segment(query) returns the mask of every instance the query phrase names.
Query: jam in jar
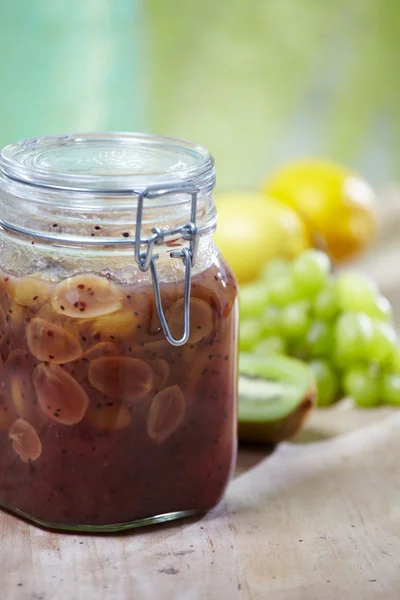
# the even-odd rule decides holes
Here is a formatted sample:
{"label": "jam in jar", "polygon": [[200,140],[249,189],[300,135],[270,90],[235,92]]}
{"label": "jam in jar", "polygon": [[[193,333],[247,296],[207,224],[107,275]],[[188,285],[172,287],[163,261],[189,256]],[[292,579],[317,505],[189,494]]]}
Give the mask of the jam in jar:
{"label": "jam in jar", "polygon": [[0,199],[2,208],[0,223],[0,505],[41,525],[70,530],[108,531],[168,520],[209,510],[218,503],[232,473],[236,450],[237,295],[235,278],[211,240],[216,220],[213,198],[214,164],[206,149],[177,140],[132,134],[84,134],[32,139],[8,146],[1,152]]}

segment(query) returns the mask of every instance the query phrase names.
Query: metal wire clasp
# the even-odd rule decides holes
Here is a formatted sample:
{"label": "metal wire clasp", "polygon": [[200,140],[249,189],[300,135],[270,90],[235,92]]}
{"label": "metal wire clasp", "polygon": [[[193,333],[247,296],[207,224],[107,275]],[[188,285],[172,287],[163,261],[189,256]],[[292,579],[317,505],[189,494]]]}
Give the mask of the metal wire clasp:
{"label": "metal wire clasp", "polygon": [[[141,271],[151,270],[156,306],[162,329],[169,343],[175,346],[181,346],[188,341],[190,333],[190,305],[191,271],[192,267],[195,263],[198,247],[199,236],[196,223],[197,209],[197,199],[198,189],[194,186],[184,184],[179,186],[174,185],[154,186],[149,187],[139,194],[137,210],[135,245],[135,259]],[[189,241],[189,246],[180,251],[174,251],[170,253],[170,258],[182,258],[185,268],[184,295],[184,323],[183,334],[180,339],[175,339],[170,332],[163,310],[156,264],[156,260],[160,257],[154,253],[154,246],[164,243],[165,238],[178,235],[185,240]],[[191,196],[191,214],[190,221],[178,227],[164,231],[157,227],[152,228],[152,236],[145,238],[141,237],[143,213],[143,206],[145,198],[154,199],[173,194],[187,194]],[[147,246],[144,251],[141,246]]]}

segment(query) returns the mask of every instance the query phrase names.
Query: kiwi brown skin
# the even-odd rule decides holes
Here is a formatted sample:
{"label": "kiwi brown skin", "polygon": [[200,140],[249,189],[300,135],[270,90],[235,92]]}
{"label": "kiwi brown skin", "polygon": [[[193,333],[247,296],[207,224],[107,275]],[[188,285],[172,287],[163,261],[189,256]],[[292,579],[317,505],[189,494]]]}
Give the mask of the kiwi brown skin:
{"label": "kiwi brown skin", "polygon": [[290,413],[281,419],[273,421],[263,421],[261,422],[240,420],[238,426],[239,441],[246,442],[264,444],[275,444],[293,438],[302,427],[316,403],[317,393],[315,383],[309,387],[309,388],[296,408]]}

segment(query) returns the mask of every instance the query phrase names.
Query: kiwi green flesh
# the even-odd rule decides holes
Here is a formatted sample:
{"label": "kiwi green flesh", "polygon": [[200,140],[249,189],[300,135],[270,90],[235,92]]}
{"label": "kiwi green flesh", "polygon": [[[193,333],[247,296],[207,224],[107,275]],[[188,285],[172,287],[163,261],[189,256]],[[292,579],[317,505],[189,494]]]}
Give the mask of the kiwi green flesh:
{"label": "kiwi green flesh", "polygon": [[238,435],[241,442],[246,442],[262,444],[277,444],[283,441],[293,438],[301,428],[315,404],[316,400],[316,389],[313,385],[305,395],[298,406],[290,413],[278,420],[272,421],[259,421],[239,419],[238,428]]}
{"label": "kiwi green flesh", "polygon": [[292,383],[297,385],[302,383],[307,386],[314,382],[315,378],[312,369],[305,363],[297,359],[288,357],[281,355],[271,355],[266,357],[247,353],[241,353],[239,364],[239,373],[251,377],[263,378],[268,380]]}
{"label": "kiwi green flesh", "polygon": [[242,354],[239,363],[239,438],[245,441],[275,443],[291,437],[298,431],[315,402],[315,378],[311,369],[299,360],[281,356],[276,356],[264,358],[248,354]]}
{"label": "kiwi green flesh", "polygon": [[270,380],[254,378],[250,378],[245,375],[240,375],[239,382],[239,409],[238,407],[239,420],[244,419],[252,421],[276,421],[288,415],[298,406],[301,401],[305,391],[302,385],[298,387],[294,384]]}

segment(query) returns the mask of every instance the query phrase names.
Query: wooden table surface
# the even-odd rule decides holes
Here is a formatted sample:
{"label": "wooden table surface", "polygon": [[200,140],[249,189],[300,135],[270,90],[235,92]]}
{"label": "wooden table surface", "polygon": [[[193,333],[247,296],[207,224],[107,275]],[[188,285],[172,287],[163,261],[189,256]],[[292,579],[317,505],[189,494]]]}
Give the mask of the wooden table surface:
{"label": "wooden table surface", "polygon": [[[336,600],[400,599],[400,413],[386,408],[374,410],[355,410],[345,401],[333,408],[316,411],[296,442],[281,445],[268,457],[266,450],[240,449],[237,473],[222,503],[203,519],[143,529],[121,535],[97,536],[48,533],[0,511],[2,542],[0,549],[0,600]],[[381,207],[383,228],[380,242],[363,260],[361,266],[371,273],[395,307],[396,324],[400,327],[400,274],[397,267],[400,262],[400,195],[397,191],[386,195]]]}

